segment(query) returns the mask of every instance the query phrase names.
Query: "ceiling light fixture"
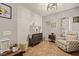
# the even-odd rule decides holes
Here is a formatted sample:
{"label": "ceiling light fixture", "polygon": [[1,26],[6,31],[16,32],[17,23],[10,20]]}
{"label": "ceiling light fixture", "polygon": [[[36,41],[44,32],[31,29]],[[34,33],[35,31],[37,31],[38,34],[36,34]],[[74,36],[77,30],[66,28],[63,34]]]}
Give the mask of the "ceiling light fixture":
{"label": "ceiling light fixture", "polygon": [[57,8],[57,3],[49,3],[47,6],[47,11],[52,10],[58,9]]}

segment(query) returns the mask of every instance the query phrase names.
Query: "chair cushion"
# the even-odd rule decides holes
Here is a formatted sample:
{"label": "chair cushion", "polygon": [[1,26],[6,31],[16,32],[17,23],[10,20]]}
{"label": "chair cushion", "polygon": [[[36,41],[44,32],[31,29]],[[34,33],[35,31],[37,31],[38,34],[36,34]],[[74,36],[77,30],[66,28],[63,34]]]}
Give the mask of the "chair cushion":
{"label": "chair cushion", "polygon": [[76,40],[77,38],[77,33],[75,32],[69,32],[66,37],[67,40]]}

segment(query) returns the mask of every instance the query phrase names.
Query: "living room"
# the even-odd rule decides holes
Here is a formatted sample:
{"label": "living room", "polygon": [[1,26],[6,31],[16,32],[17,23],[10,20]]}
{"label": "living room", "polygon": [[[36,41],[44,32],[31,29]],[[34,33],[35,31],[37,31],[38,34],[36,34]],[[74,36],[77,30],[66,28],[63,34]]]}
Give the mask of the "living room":
{"label": "living room", "polygon": [[[70,56],[77,55],[75,56],[79,55],[79,40],[78,42],[79,36],[79,3],[0,3],[0,28],[1,26],[0,31],[0,46],[1,44],[0,49],[0,54],[3,55],[9,56],[16,55],[33,56]],[[4,15],[5,8],[4,10],[5,7],[7,9],[7,13]],[[8,50],[11,52],[4,52]],[[51,36],[52,38],[48,37]],[[20,49],[22,50],[19,50]]]}

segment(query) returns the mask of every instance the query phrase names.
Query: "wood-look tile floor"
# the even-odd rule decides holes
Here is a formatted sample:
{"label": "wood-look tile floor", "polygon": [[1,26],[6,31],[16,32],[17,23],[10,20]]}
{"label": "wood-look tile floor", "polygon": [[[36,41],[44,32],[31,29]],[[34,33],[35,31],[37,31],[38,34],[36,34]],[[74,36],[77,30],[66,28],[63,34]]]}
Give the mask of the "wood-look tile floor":
{"label": "wood-look tile floor", "polygon": [[33,47],[29,47],[27,51],[26,52],[25,54],[24,52],[24,56],[68,56],[75,55],[79,55],[79,52],[67,53],[62,50],[56,46],[56,43],[51,42],[47,41],[44,41],[40,42],[40,43]]}

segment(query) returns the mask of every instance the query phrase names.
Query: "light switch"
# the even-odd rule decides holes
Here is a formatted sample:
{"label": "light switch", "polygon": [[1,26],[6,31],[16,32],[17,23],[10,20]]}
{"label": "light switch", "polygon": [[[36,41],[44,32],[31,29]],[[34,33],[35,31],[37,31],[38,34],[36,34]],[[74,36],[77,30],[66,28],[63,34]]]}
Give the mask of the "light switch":
{"label": "light switch", "polygon": [[10,31],[3,31],[3,36],[11,35],[12,32]]}

